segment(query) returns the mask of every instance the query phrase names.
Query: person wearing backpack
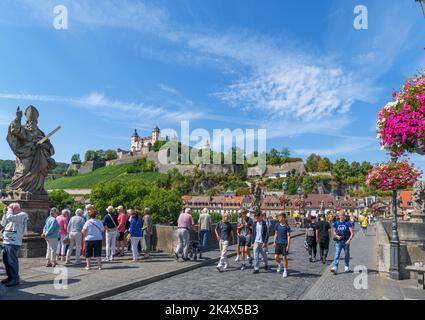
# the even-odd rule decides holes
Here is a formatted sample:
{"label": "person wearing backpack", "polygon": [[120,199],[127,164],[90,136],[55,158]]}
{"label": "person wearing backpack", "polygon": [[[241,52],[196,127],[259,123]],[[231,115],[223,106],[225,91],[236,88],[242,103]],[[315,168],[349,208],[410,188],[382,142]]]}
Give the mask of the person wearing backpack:
{"label": "person wearing backpack", "polygon": [[319,221],[317,224],[317,232],[316,230],[317,237],[317,241],[319,245],[320,253],[320,259],[324,265],[325,263],[326,265],[326,261],[329,249],[330,235],[331,226],[329,222],[327,220],[326,222],[326,217],[324,213],[319,214]]}
{"label": "person wearing backpack", "polygon": [[109,206],[106,211],[108,212],[104,218],[104,225],[106,232],[106,256],[104,261],[108,262],[109,261],[113,261],[116,251],[116,245],[118,224],[118,219],[114,212],[114,208],[111,206]]}
{"label": "person wearing backpack", "polygon": [[316,261],[317,249],[317,244],[316,233],[317,227],[316,218],[314,215],[310,215],[310,220],[306,225],[306,242],[308,246],[309,260],[312,263]]}

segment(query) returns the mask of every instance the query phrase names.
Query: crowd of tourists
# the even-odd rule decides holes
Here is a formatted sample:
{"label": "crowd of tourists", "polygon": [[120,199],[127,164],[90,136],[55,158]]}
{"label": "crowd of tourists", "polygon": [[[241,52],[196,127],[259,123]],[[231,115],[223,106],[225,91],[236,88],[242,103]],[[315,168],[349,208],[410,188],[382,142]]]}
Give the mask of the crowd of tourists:
{"label": "crowd of tourists", "polygon": [[103,239],[105,239],[106,251],[103,262],[113,261],[115,257],[125,256],[125,249],[131,250],[133,262],[139,261],[141,251],[144,253],[144,258],[149,258],[151,247],[153,231],[153,226],[149,208],[146,208],[142,215],[139,211],[130,209],[126,211],[122,205],[116,208],[111,206],[107,208],[103,221],[99,221],[93,205],[86,205],[85,212],[79,208],[73,215],[70,209],[73,203],[68,203],[66,208],[59,213],[58,208],[52,208],[43,230],[42,238],[47,242],[46,267],[56,267],[59,260],[63,261],[67,264],[71,264],[72,255],[75,249],[75,264],[81,264],[81,254],[86,258],[86,270],[91,270],[91,259],[96,259],[98,270],[102,269],[102,249]]}
{"label": "crowd of tourists", "polygon": [[[59,261],[64,261],[65,265],[82,263],[81,257],[85,257],[85,269],[90,270],[92,266],[92,258],[96,260],[96,268],[101,271],[103,262],[109,262],[131,251],[132,262],[138,262],[142,253],[147,260],[152,249],[153,227],[150,208],[146,208],[142,213],[133,209],[125,210],[122,205],[116,208],[109,205],[102,220],[98,219],[94,207],[88,203],[84,210],[78,209],[72,214],[72,205],[70,201],[62,211],[52,208],[44,226],[41,236],[46,242],[47,249],[46,258],[46,267],[56,267]],[[292,229],[284,212],[279,215],[277,221],[271,222],[264,213],[257,212],[251,217],[249,212],[245,209],[240,210],[237,224],[231,224],[229,213],[224,213],[221,220],[214,227],[208,209],[202,209],[196,226],[190,208],[186,208],[179,216],[177,226],[177,245],[175,251],[176,260],[190,261],[190,256],[195,256],[195,260],[207,251],[210,235],[215,235],[219,244],[220,258],[217,268],[221,273],[229,269],[228,249],[232,244],[236,244],[236,262],[240,262],[240,269],[252,268],[254,274],[259,273],[261,263],[268,269],[269,238],[273,237],[274,258],[277,264],[277,270],[285,279],[288,275],[288,254],[290,254]],[[337,274],[340,257],[343,250],[345,254],[345,272],[349,272],[350,252],[350,245],[354,236],[354,224],[341,210],[337,218],[330,215],[320,214],[317,222],[315,215],[311,215],[305,223],[305,246],[311,263],[316,262],[318,245],[320,261],[326,263],[332,231],[335,244],[335,255],[331,271]],[[5,208],[1,224],[3,228],[3,260],[8,278],[1,282],[7,286],[14,286],[20,284],[18,256],[29,215],[22,211],[19,203],[14,203]],[[373,223],[368,216],[362,216],[359,222],[365,236],[369,224]],[[102,262],[102,249],[104,239],[106,246],[105,257]],[[191,239],[195,233],[197,237]]]}

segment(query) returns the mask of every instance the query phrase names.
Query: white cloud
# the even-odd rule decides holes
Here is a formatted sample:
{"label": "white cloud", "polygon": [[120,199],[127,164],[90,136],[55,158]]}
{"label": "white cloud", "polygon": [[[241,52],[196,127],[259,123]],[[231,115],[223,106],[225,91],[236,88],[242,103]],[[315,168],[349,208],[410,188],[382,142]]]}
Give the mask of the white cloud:
{"label": "white cloud", "polygon": [[168,85],[162,84],[160,84],[159,87],[164,91],[171,94],[176,95],[180,95],[180,92],[176,89]]}

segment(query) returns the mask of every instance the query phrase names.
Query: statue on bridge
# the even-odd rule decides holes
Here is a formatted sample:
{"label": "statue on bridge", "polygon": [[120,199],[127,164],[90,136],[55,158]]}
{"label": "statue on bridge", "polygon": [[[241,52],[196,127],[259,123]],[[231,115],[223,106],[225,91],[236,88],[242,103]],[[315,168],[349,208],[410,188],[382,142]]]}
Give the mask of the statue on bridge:
{"label": "statue on bridge", "polygon": [[23,126],[21,123],[23,113],[18,106],[16,114],[16,118],[10,125],[8,130],[7,141],[9,145],[16,157],[16,167],[15,174],[10,185],[11,191],[9,195],[12,199],[33,200],[47,199],[47,194],[44,188],[44,183],[49,171],[56,167],[56,162],[52,158],[55,152],[53,146],[42,131],[38,127],[39,112],[34,106],[30,106],[25,110],[26,122]]}
{"label": "statue on bridge", "polygon": [[415,211],[415,214],[425,214],[425,181],[419,181],[419,180],[414,183],[411,197],[413,202],[413,206]]}

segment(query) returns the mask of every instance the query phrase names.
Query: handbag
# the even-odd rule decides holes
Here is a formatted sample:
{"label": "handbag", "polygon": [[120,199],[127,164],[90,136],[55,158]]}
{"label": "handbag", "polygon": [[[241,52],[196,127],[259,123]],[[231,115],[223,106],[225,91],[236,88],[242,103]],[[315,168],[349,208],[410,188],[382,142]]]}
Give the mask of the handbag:
{"label": "handbag", "polygon": [[63,239],[63,244],[68,245],[70,244],[70,239],[68,235]]}

